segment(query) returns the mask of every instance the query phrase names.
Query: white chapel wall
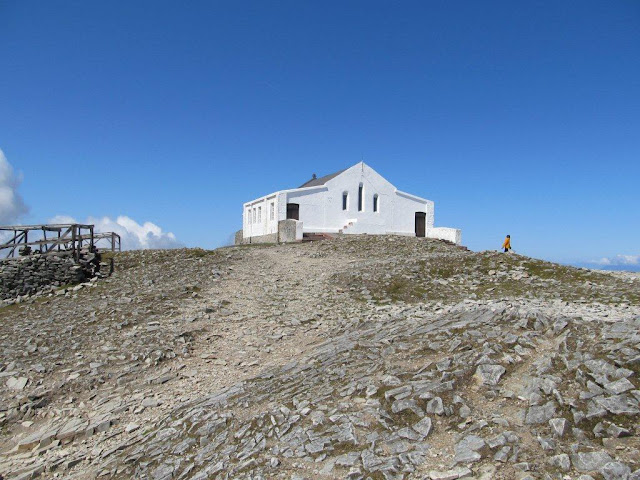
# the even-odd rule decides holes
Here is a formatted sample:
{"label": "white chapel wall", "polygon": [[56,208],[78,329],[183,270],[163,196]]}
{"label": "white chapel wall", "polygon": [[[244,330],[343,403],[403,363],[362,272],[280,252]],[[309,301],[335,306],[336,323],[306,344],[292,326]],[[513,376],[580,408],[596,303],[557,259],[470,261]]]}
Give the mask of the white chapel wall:
{"label": "white chapel wall", "polygon": [[[393,186],[368,166],[361,164],[357,164],[326,183],[332,200],[330,211],[327,215],[327,226],[339,229],[346,227],[345,233],[360,233],[385,234],[392,222],[393,216],[393,209],[390,200],[393,194]],[[358,211],[358,200],[360,183],[363,187],[362,210]],[[348,196],[347,210],[342,210],[342,195],[346,192]],[[378,212],[373,212],[373,198],[376,193],[378,197]],[[348,227],[349,222],[354,223]]]}
{"label": "white chapel wall", "polygon": [[[291,190],[286,192],[286,203],[294,203],[299,205],[299,220],[303,222],[303,228],[305,232],[314,231],[322,231],[326,223],[325,213],[330,207],[326,204],[327,200],[327,188],[323,186],[319,187],[313,187],[306,189],[301,189]],[[286,204],[285,206],[285,219],[286,217]]]}
{"label": "white chapel wall", "polygon": [[[459,244],[461,236],[460,230],[439,227],[434,229],[434,202],[399,191],[390,183],[367,165],[360,163],[346,170],[323,185],[311,187],[280,191],[244,204],[242,237],[246,239],[257,237],[273,238],[278,232],[278,222],[286,219],[288,202],[299,204],[299,220],[298,229],[303,228],[305,232],[317,232],[336,233],[340,231],[349,234],[388,234],[415,235],[415,212],[422,212],[426,213],[425,232],[427,237],[444,239]],[[363,187],[362,211],[358,211],[358,195],[360,183]],[[343,211],[343,195],[347,193],[347,209]],[[377,195],[377,211],[374,211],[374,195]]]}
{"label": "white chapel wall", "polygon": [[415,235],[415,212],[425,213],[425,223],[426,229],[433,225],[433,215],[434,205],[432,201],[419,199],[406,193],[397,191],[394,196],[394,217],[393,232],[411,235]]}
{"label": "white chapel wall", "polygon": [[[275,193],[267,196],[248,202],[243,205],[243,238],[267,235],[277,234],[278,230],[278,197]],[[273,216],[271,214],[273,208]]]}
{"label": "white chapel wall", "polygon": [[[398,193],[394,186],[367,165],[357,164],[330,180],[322,187],[314,187],[310,190],[300,189],[287,192],[287,202],[300,204],[300,219],[304,225],[304,230],[308,232],[337,232],[342,230],[346,233],[358,234],[363,233],[376,234],[395,233],[415,235],[415,212],[426,212],[427,228],[433,225],[433,202],[421,199],[408,194]],[[359,188],[361,184],[363,188],[362,209],[358,209]],[[347,210],[343,209],[343,193],[347,193]],[[377,211],[374,211],[374,195],[377,195]]]}

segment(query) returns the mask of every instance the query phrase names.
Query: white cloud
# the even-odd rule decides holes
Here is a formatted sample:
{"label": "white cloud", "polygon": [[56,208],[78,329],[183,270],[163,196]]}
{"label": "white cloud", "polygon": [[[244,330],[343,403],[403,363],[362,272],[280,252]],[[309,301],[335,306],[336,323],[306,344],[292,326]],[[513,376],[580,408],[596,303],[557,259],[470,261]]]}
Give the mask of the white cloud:
{"label": "white cloud", "polygon": [[640,255],[616,255],[615,257],[607,258],[609,257],[604,257],[599,260],[595,261],[594,263],[605,266],[633,266],[640,265]]}
{"label": "white cloud", "polygon": [[[47,223],[76,223],[95,224],[95,232],[117,232],[121,237],[122,250],[145,249],[162,249],[183,247],[184,245],[178,241],[173,233],[164,231],[157,225],[151,222],[138,223],[134,220],[126,216],[119,216],[114,220],[107,216],[99,218],[90,217],[84,222],[77,222],[73,217],[66,215],[56,215]],[[28,212],[28,208],[17,190],[23,178],[16,174],[0,148],[0,225],[16,223],[20,217]],[[11,235],[0,232],[0,242]]]}
{"label": "white cloud", "polygon": [[73,217],[65,215],[56,215],[47,222],[50,224],[60,224],[79,223]]}
{"label": "white cloud", "polygon": [[17,190],[22,180],[20,175],[15,175],[11,165],[0,148],[0,224],[9,224],[15,222],[19,217],[28,212],[28,209],[21,196]]}
{"label": "white cloud", "polygon": [[95,224],[95,233],[104,232],[114,232],[120,235],[122,250],[151,249],[162,249],[179,248],[185,246],[178,241],[173,233],[169,232],[163,232],[161,228],[152,222],[145,222],[141,224],[126,216],[119,216],[114,220],[107,216],[98,218],[90,217],[84,222],[78,222],[72,217],[65,215],[58,215],[49,220],[49,223],[76,223]]}

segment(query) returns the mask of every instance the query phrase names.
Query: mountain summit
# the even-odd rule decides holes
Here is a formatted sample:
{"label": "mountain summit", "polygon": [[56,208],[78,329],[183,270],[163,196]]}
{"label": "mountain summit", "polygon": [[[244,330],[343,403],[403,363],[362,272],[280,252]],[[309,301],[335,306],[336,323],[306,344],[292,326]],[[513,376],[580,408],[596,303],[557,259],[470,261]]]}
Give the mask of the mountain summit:
{"label": "mountain summit", "polygon": [[574,269],[514,254],[475,252],[441,241],[397,236],[352,235],[316,242],[281,245],[240,246],[214,250],[135,251],[116,254],[114,275],[98,282],[0,309],[0,372],[7,386],[0,391],[1,446],[0,470],[10,478],[274,479],[489,479],[640,478],[640,449],[638,425],[640,394],[640,278],[635,274]]}

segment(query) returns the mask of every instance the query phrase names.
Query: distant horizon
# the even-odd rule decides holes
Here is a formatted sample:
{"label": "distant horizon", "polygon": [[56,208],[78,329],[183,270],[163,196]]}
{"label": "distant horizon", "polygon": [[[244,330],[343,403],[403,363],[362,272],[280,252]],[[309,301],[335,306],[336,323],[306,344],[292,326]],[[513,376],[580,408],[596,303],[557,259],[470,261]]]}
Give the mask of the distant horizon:
{"label": "distant horizon", "polygon": [[[143,249],[184,248],[204,248],[198,244],[192,245],[185,245],[175,242],[174,244],[175,236],[168,241],[172,243],[167,248],[160,245],[149,246],[140,244],[140,240],[144,239],[144,235],[132,228],[127,229],[116,223],[112,223],[108,226],[115,227],[110,231],[115,231],[121,235],[124,239],[125,247],[122,251]],[[597,261],[558,261],[521,254],[531,258],[557,264],[579,268],[584,268],[593,270],[627,272],[632,273],[640,272],[640,265],[628,264],[604,264]],[[71,223],[84,223],[76,221],[72,216],[67,218],[54,218],[50,223],[66,224]],[[215,247],[212,249],[223,248],[234,246],[234,242],[235,231],[228,236],[225,243]],[[503,253],[501,249],[472,250],[480,253],[483,251],[490,252]],[[126,248],[127,244],[134,243],[134,248]],[[99,226],[100,231],[105,231],[106,225]],[[26,224],[16,223],[15,226],[26,225]],[[3,239],[0,231],[0,241],[4,240]],[[139,229],[143,227],[136,225]],[[466,246],[463,241],[462,246]],[[154,240],[160,240],[159,237]]]}
{"label": "distant horizon", "polygon": [[584,268],[589,268],[594,270],[611,271],[620,271],[633,273],[640,272],[640,266],[612,266],[608,267],[598,266],[589,267],[586,263]]}

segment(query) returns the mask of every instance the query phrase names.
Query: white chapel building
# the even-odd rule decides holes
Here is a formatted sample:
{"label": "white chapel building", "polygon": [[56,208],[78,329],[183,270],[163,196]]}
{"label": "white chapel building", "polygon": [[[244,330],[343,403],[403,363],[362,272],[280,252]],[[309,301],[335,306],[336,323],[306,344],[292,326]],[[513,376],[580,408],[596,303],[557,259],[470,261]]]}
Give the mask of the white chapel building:
{"label": "white chapel building", "polygon": [[236,234],[236,243],[251,243],[280,242],[302,240],[304,234],[392,234],[443,239],[459,245],[461,241],[461,230],[452,228],[434,227],[434,202],[399,190],[363,161],[349,168],[320,178],[315,176],[297,188],[278,191],[243,204],[243,229]]}

